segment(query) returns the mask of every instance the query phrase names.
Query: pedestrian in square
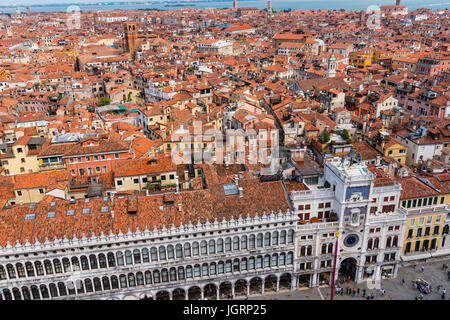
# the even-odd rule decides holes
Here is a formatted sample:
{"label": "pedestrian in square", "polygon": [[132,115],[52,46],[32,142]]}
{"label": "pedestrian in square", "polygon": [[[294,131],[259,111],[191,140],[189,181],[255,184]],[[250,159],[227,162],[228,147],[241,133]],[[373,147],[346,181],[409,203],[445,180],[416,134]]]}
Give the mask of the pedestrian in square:
{"label": "pedestrian in square", "polygon": [[424,266],[421,266],[421,271],[424,272]]}
{"label": "pedestrian in square", "polygon": [[357,291],[357,296],[359,296],[360,292],[360,288],[358,288]]}

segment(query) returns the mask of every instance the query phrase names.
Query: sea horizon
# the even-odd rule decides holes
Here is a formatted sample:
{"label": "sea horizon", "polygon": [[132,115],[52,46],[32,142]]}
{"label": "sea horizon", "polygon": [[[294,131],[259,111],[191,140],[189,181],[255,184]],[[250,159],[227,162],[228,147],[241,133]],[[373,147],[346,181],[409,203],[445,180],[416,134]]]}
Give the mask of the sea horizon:
{"label": "sea horizon", "polygon": [[[79,6],[81,11],[102,11],[125,10],[148,10],[152,9],[165,10],[182,9],[184,4],[188,8],[202,9],[211,8],[231,8],[233,5],[233,1],[227,0],[220,1],[220,0],[209,1],[205,0],[168,0],[162,1],[159,0],[155,1],[141,1],[137,2],[131,1],[125,2],[103,1],[94,2],[90,1],[89,3],[76,1],[60,4],[38,4],[0,5],[0,12],[6,13],[25,12],[28,5],[31,12],[66,12],[68,7],[74,5]],[[343,9],[347,11],[365,10],[372,5],[391,5],[396,3],[392,0],[364,0],[360,1],[348,0],[335,1],[325,0],[308,0],[304,1],[276,0],[272,0],[272,6],[273,10],[285,10],[292,9],[315,10],[322,9],[339,10]],[[400,4],[407,6],[410,12],[420,8],[437,9],[444,9],[449,8],[450,2],[432,0],[428,1],[412,0],[405,0]],[[255,7],[259,9],[267,8],[267,0],[248,0],[246,1],[238,1],[238,7]]]}

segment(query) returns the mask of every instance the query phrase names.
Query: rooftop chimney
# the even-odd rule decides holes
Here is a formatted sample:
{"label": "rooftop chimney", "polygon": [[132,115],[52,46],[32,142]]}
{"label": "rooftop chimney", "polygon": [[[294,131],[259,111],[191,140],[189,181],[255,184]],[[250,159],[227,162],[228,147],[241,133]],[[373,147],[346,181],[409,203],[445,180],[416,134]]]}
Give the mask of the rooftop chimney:
{"label": "rooftop chimney", "polygon": [[241,187],[238,188],[239,193],[239,197],[242,198],[243,196],[243,188]]}

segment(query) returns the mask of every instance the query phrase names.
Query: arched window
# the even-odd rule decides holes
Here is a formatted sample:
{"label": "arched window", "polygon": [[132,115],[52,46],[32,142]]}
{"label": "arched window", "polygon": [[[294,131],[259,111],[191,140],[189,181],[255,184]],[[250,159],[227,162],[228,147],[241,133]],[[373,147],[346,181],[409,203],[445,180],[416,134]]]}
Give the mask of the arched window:
{"label": "arched window", "polygon": [[133,251],[134,263],[136,264],[140,264],[141,262],[141,254],[139,249],[134,249]]}
{"label": "arched window", "polygon": [[184,256],[186,257],[190,257],[191,255],[191,248],[190,243],[186,243],[184,246]]}
{"label": "arched window", "polygon": [[93,287],[91,279],[86,279],[85,281],[85,285],[86,291],[87,293],[92,292],[93,292]]}
{"label": "arched window", "polygon": [[17,288],[13,288],[13,295],[15,300],[22,300],[22,297],[19,289]]}
{"label": "arched window", "polygon": [[157,270],[153,272],[154,283],[156,284],[161,282],[160,279],[160,274],[158,270]]}
{"label": "arched window", "polygon": [[256,268],[259,269],[257,268],[262,268],[263,264],[262,266],[263,260],[262,256],[258,256],[256,259]]}
{"label": "arched window", "polygon": [[93,254],[89,256],[90,263],[91,269],[96,269],[98,268],[98,264],[96,255]]}
{"label": "arched window", "polygon": [[25,274],[25,270],[22,264],[21,263],[17,263],[16,265],[17,273],[19,278],[22,278],[26,276]]}
{"label": "arched window", "polygon": [[145,283],[148,284],[152,284],[152,275],[150,271],[146,271],[145,274]]}
{"label": "arched window", "polygon": [[206,263],[202,265],[202,276],[208,276],[209,274],[209,268],[208,263],[207,265]]}
{"label": "arched window", "polygon": [[209,271],[210,275],[216,275],[216,265],[215,263],[211,263],[209,267]]}
{"label": "arched window", "polygon": [[225,240],[225,251],[228,252],[232,250],[231,242],[232,242],[231,238],[229,237],[228,236]]}
{"label": "arched window", "polygon": [[5,300],[13,300],[12,296],[9,290],[10,289],[3,289],[3,293],[5,297]]}
{"label": "arched window", "polygon": [[254,257],[250,257],[249,260],[249,270],[254,270],[255,268],[255,259]]}
{"label": "arched window", "polygon": [[270,259],[271,259],[270,255],[265,255],[264,258],[264,268],[270,267]]}
{"label": "arched window", "polygon": [[392,238],[389,236],[387,239],[386,244],[386,248],[390,248],[391,246]]}
{"label": "arched window", "polygon": [[192,255],[194,256],[198,256],[199,254],[199,243],[197,242],[193,242],[192,247]]}
{"label": "arched window", "polygon": [[86,256],[81,256],[80,258],[82,270],[89,270],[89,264],[88,260]]}
{"label": "arched window", "polygon": [[107,276],[103,276],[105,277],[102,277],[103,290],[109,290],[111,289],[110,284],[109,278]]}
{"label": "arched window", "polygon": [[53,262],[55,270],[55,273],[62,273],[62,267],[60,262],[59,259],[54,259]]}
{"label": "arched window", "polygon": [[379,238],[375,238],[374,243],[374,247],[376,250],[379,246]]}
{"label": "arched window", "polygon": [[280,258],[279,261],[279,265],[281,266],[285,265],[285,253],[281,253],[279,257]]}
{"label": "arched window", "polygon": [[306,254],[306,246],[302,246],[300,250],[300,256],[305,256]]}
{"label": "arched window", "polygon": [[36,261],[35,263],[35,267],[37,276],[41,276],[44,275],[44,272],[42,264],[40,261]]}
{"label": "arched window", "polygon": [[127,288],[128,284],[127,286],[127,281],[126,276],[122,274],[122,275],[119,276],[120,283],[120,287],[123,288]]}
{"label": "arched window", "polygon": [[307,256],[311,256],[312,254],[312,247],[310,244],[307,248]]}
{"label": "arched window", "polygon": [[24,300],[31,300],[31,297],[30,292],[28,288],[29,287],[24,287],[26,286],[22,287],[22,293]]}
{"label": "arched window", "polygon": [[100,269],[101,268],[107,268],[107,263],[106,258],[104,254],[99,254],[98,258],[99,262]]}
{"label": "arched window", "polygon": [[12,264],[8,264],[6,268],[7,268],[9,279],[15,279],[16,277],[16,273],[14,268]]}
{"label": "arched window", "polygon": [[176,258],[182,258],[183,256],[183,249],[181,244],[178,244],[175,246]]}
{"label": "arched window", "polygon": [[113,275],[112,277],[111,275],[111,285],[112,289],[119,289],[119,284],[117,276]]}
{"label": "arched window", "polygon": [[149,250],[147,248],[143,248],[145,249],[142,249],[142,257],[143,263],[148,263],[149,261]]}
{"label": "arched window", "polygon": [[333,245],[334,244],[330,243],[328,245],[328,253],[333,253]]}
{"label": "arched window", "polygon": [[5,280],[7,279],[6,272],[3,266],[4,265],[0,265],[0,280]]}
{"label": "arched window", "polygon": [[264,236],[264,246],[270,246],[271,239],[271,235],[270,232],[266,232]]}
{"label": "arched window", "polygon": [[249,249],[254,249],[255,247],[255,235],[253,234],[249,236]]}
{"label": "arched window", "polygon": [[227,273],[231,273],[232,271],[232,264],[231,260],[227,260],[229,261],[226,261],[225,266],[225,272]]}
{"label": "arched window", "polygon": [[220,261],[218,264],[218,274],[223,274],[225,269],[225,265],[223,261]]}
{"label": "arched window", "polygon": [[81,280],[76,280],[76,283],[75,283],[78,295],[79,294],[84,294],[84,290],[83,281]]}
{"label": "arched window", "polygon": [[96,278],[93,279],[95,292],[102,291],[102,288],[100,279],[96,277]]}
{"label": "arched window", "polygon": [[278,266],[278,255],[276,254],[275,253],[272,257],[272,266]]}
{"label": "arched window", "polygon": [[282,230],[280,234],[280,244],[286,244],[286,231],[284,230]]}
{"label": "arched window", "polygon": [[242,258],[241,261],[241,269],[242,271],[246,271],[247,269],[247,260],[246,258]]}
{"label": "arched window", "polygon": [[136,286],[135,277],[133,273],[129,273],[128,276],[128,283],[129,287],[134,287]]}
{"label": "arched window", "polygon": [[67,294],[66,287],[64,283],[62,282],[58,282],[59,295],[62,296],[66,296]]}
{"label": "arched window", "polygon": [[177,281],[177,277],[176,274],[177,276],[176,270],[175,268],[171,268],[170,271],[170,281]]}
{"label": "arched window", "polygon": [[71,259],[73,271],[78,271],[80,270],[80,266],[79,261],[77,257],[72,257]]}
{"label": "arched window", "polygon": [[42,285],[40,286],[41,294],[42,298],[45,299],[49,298],[49,292],[46,286],[47,285]]}
{"label": "arched window", "polygon": [[240,241],[238,236],[234,236],[236,237],[233,237],[233,251],[238,251],[239,249]]}
{"label": "arched window", "polygon": [[133,264],[132,258],[132,254],[130,250],[126,250],[125,253],[125,261],[127,265],[129,265]]}
{"label": "arched window", "polygon": [[167,249],[167,253],[168,259],[174,259],[175,257],[174,249],[173,245],[168,245]]}
{"label": "arched window", "polygon": [[154,261],[158,261],[158,256],[157,249],[156,247],[152,247],[150,251],[151,251],[151,260]]}
{"label": "arched window", "polygon": [[244,235],[241,238],[241,249],[243,250],[247,249],[247,237],[248,236]]}
{"label": "arched window", "polygon": [[34,300],[40,300],[40,294],[37,286],[33,285],[32,287],[31,285],[31,293]]}
{"label": "arched window", "polygon": [[45,260],[44,263],[46,274],[53,274],[53,271],[51,262],[49,260]]}
{"label": "arched window", "polygon": [[108,252],[108,267],[113,268],[116,266],[116,259],[114,257],[114,253],[110,252]]}
{"label": "arched window", "polygon": [[51,297],[58,297],[58,293],[57,286],[53,283],[52,282],[49,286]]}
{"label": "arched window", "polygon": [[397,235],[393,237],[392,247],[397,247],[398,245],[398,237]]}
{"label": "arched window", "polygon": [[167,282],[169,281],[168,277],[168,273],[167,269],[163,269],[161,272],[161,278],[162,282]]}
{"label": "arched window", "polygon": [[327,245],[326,244],[322,244],[321,250],[321,254],[326,254],[327,252]]}
{"label": "arched window", "polygon": [[116,253],[117,261],[118,266],[122,266],[124,265],[124,261],[123,254],[121,251],[119,251]]}
{"label": "arched window", "polygon": [[144,284],[144,276],[142,272],[137,272],[136,275],[137,285],[139,286],[143,286]]}
{"label": "arched window", "polygon": [[219,253],[223,253],[224,250],[223,245],[223,239],[218,239],[217,242],[217,252]]}
{"label": "arched window", "polygon": [[179,267],[178,270],[178,279],[180,280],[184,280],[185,278],[184,268],[183,267]]}
{"label": "arched window", "polygon": [[290,229],[288,232],[288,244],[293,244],[294,242],[294,230]]}
{"label": "arched window", "polygon": [[69,281],[67,282],[67,286],[68,294],[71,295],[75,295],[76,293],[75,289],[75,285],[74,285],[73,281]]}
{"label": "arched window", "polygon": [[202,242],[201,240],[200,247],[201,255],[204,256],[202,255],[207,255],[207,243],[204,239]]}
{"label": "arched window", "polygon": [[159,249],[159,259],[162,260],[166,260],[166,250],[164,246],[160,246]]}
{"label": "arched window", "polygon": [[367,248],[367,250],[371,250],[373,246],[373,240],[371,237],[368,241]]}
{"label": "arched window", "polygon": [[276,231],[272,233],[272,244],[274,245],[278,245],[278,231]]}
{"label": "arched window", "polygon": [[194,268],[194,277],[200,277],[201,275],[201,270],[200,265],[195,265]]}
{"label": "arched window", "polygon": [[261,233],[260,232],[257,236],[257,247],[263,247],[263,234]]}
{"label": "arched window", "polygon": [[66,272],[67,273],[72,271],[71,268],[70,264],[70,260],[67,258],[63,258],[62,260],[64,272]]}
{"label": "arched window", "polygon": [[192,266],[187,266],[186,269],[186,278],[193,278],[193,271]]}
{"label": "arched window", "polygon": [[209,240],[209,254],[215,254],[215,241],[213,240]]}
{"label": "arched window", "polygon": [[293,252],[289,252],[287,255],[287,265],[292,265],[293,263]]}

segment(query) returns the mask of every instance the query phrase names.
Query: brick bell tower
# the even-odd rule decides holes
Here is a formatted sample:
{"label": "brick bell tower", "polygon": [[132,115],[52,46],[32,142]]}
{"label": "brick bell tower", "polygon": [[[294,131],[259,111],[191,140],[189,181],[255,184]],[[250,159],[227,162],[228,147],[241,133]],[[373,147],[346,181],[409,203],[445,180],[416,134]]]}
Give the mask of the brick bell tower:
{"label": "brick bell tower", "polygon": [[131,58],[134,59],[135,57],[135,52],[137,48],[138,42],[138,36],[137,27],[136,23],[129,22],[124,24],[124,46],[127,52],[129,52]]}

